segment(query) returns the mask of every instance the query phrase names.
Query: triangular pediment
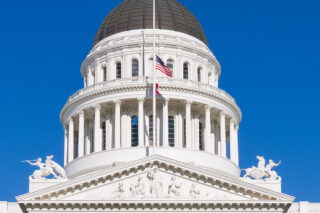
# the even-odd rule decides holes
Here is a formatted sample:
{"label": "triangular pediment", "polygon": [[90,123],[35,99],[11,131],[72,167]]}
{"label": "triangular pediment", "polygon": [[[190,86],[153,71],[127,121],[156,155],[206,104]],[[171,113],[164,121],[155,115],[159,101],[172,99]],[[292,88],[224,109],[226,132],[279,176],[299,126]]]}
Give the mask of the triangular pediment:
{"label": "triangular pediment", "polygon": [[234,202],[239,201],[240,204],[242,201],[252,202],[260,201],[269,202],[290,203],[295,199],[288,195],[263,188],[243,181],[239,178],[232,177],[219,172],[205,169],[197,167],[158,155],[154,155],[150,157],[91,173],[45,189],[19,196],[17,199],[19,203],[38,202],[80,202],[122,202],[135,200],[140,200],[144,202],[153,201],[163,201],[180,200],[196,202],[198,200],[202,202]]}

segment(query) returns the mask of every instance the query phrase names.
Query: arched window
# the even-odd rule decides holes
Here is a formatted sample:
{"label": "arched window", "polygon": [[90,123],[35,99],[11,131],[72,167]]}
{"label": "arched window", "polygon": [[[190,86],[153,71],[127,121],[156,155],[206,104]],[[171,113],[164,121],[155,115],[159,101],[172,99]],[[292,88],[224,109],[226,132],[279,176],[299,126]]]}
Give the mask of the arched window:
{"label": "arched window", "polygon": [[138,60],[134,59],[133,61],[132,59],[132,77],[140,76],[139,75],[139,64]]}
{"label": "arched window", "polygon": [[102,66],[103,77],[103,81],[106,81],[107,79],[107,72],[106,74],[107,70],[105,65]]}
{"label": "arched window", "polygon": [[121,72],[121,63],[119,62],[117,63],[116,64],[116,78],[118,79],[122,77]]}
{"label": "arched window", "polygon": [[174,132],[175,129],[174,124],[174,117],[172,116],[168,116],[168,133],[169,145],[170,147],[174,147],[175,146],[174,141],[174,135],[175,137]]}
{"label": "arched window", "polygon": [[171,59],[170,58],[167,62],[167,65],[170,70],[173,71],[174,65],[174,61]]}
{"label": "arched window", "polygon": [[204,150],[203,141],[203,127],[202,123],[199,123],[199,150],[203,150],[202,151]]}
{"label": "arched window", "polygon": [[189,76],[188,75],[189,66],[188,63],[184,63],[183,66],[183,77],[184,79],[188,79]]}
{"label": "arched window", "polygon": [[102,125],[102,150],[106,150],[106,122],[103,122]]}
{"label": "arched window", "polygon": [[133,147],[137,147],[138,145],[138,118],[136,115],[131,117],[131,146]]}
{"label": "arched window", "polygon": [[149,138],[150,146],[153,140],[153,115],[150,115],[149,118]]}
{"label": "arched window", "polygon": [[201,69],[200,66],[197,70],[197,77],[198,79],[197,78],[198,82],[201,82]]}
{"label": "arched window", "polygon": [[154,70],[153,72],[154,68],[153,57],[152,57],[148,59],[147,71],[146,69],[147,73],[148,76],[153,76]]}

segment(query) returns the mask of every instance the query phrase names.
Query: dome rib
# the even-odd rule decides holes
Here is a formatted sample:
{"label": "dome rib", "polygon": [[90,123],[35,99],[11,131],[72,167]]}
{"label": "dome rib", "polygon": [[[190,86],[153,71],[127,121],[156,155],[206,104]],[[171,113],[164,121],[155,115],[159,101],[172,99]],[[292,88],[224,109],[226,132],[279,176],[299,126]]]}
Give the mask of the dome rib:
{"label": "dome rib", "polygon": [[[93,45],[94,46],[101,40],[114,34],[126,31],[138,29],[152,29],[153,25],[153,20],[152,8],[153,10],[152,0],[125,0],[111,11],[106,17],[97,32]],[[200,40],[208,45],[206,37],[199,22],[193,14],[185,7],[180,3],[175,0],[156,0],[156,29],[162,29],[171,30],[188,34]]]}

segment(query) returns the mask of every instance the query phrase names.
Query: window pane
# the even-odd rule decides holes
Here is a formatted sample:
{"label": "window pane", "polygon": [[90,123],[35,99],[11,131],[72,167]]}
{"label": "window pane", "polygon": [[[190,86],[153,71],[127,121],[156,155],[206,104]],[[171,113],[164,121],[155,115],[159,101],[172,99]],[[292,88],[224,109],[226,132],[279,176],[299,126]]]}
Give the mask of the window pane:
{"label": "window pane", "polygon": [[106,78],[107,74],[106,72],[107,72],[105,65],[102,69],[103,73],[103,81],[106,81],[107,80],[107,76]]}
{"label": "window pane", "polygon": [[139,65],[137,60],[133,60],[132,63],[132,77],[135,77],[139,75]]}
{"label": "window pane", "polygon": [[183,68],[183,77],[184,79],[188,79],[188,64],[186,63],[184,63]]}
{"label": "window pane", "polygon": [[103,137],[102,140],[102,150],[106,150],[106,124],[107,123],[103,122],[102,127],[102,134],[103,132],[102,137]]}
{"label": "window pane", "polygon": [[117,63],[116,66],[116,78],[121,78],[121,63]]}
{"label": "window pane", "polygon": [[197,77],[198,75],[198,82],[201,82],[201,68],[198,68]]}
{"label": "window pane", "polygon": [[169,129],[168,133],[169,145],[170,147],[174,147],[175,146],[174,141],[174,118],[173,116],[169,116],[168,119],[168,125]]}
{"label": "window pane", "polygon": [[136,116],[132,116],[131,119],[131,143],[132,147],[137,147],[138,145],[138,117]]}
{"label": "window pane", "polygon": [[153,115],[150,115],[149,118],[149,141],[152,142],[153,140]]}
{"label": "window pane", "polygon": [[203,145],[203,127],[202,123],[199,123],[199,150],[203,150],[204,146]]}
{"label": "window pane", "polygon": [[172,60],[168,60],[167,63],[168,68],[169,67],[172,72],[173,70],[173,61]]}

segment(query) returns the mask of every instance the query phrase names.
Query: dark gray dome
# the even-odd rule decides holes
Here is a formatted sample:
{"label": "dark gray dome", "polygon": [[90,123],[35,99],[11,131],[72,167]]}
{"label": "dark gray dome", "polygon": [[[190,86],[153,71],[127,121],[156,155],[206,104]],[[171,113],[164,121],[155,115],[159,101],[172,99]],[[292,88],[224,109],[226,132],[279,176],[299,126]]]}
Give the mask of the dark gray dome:
{"label": "dark gray dome", "polygon": [[[111,11],[104,20],[97,33],[94,41],[94,45],[108,36],[121,32],[138,29],[153,29],[153,0],[125,0]],[[200,24],[194,15],[185,7],[180,3],[175,0],[156,0],[156,28],[176,31],[188,34],[202,41],[207,45],[208,45],[206,37]]]}

